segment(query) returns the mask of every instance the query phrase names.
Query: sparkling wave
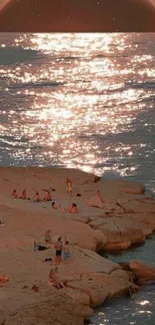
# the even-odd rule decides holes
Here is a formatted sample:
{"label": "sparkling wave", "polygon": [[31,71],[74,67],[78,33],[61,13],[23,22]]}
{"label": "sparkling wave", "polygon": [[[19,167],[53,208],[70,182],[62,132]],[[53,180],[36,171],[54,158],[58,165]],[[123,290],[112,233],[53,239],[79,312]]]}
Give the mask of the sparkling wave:
{"label": "sparkling wave", "polygon": [[152,136],[155,130],[154,125],[154,119],[155,45],[155,34],[71,34],[4,34],[0,36],[1,41],[0,56],[0,99],[1,119],[0,131],[1,165],[36,165],[45,166],[54,165],[80,168],[87,171],[92,171],[100,175],[119,175],[123,177],[135,178],[146,183],[150,188],[154,189],[153,177],[154,173],[155,152],[153,148],[154,144]]}

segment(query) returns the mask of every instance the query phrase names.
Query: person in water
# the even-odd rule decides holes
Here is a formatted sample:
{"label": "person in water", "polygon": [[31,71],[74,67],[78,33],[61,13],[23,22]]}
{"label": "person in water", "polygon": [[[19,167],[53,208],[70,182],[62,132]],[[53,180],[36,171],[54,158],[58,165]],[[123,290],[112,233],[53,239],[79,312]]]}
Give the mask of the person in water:
{"label": "person in water", "polygon": [[76,204],[74,203],[72,203],[69,207],[69,212],[72,213],[78,213],[78,209]]}
{"label": "person in water", "polygon": [[12,196],[14,199],[18,199],[18,196],[16,188],[14,191],[13,189]]}
{"label": "person in water", "polygon": [[61,238],[60,236],[54,246],[55,250],[55,264],[58,265],[59,265],[62,259],[61,260],[62,252],[62,243]]}
{"label": "person in water", "polygon": [[52,195],[50,191],[48,190],[42,190],[47,193],[44,199],[44,201],[52,201]]}
{"label": "person in water", "polygon": [[72,180],[68,178],[66,179],[67,193],[68,195],[69,193],[71,197],[72,193]]}

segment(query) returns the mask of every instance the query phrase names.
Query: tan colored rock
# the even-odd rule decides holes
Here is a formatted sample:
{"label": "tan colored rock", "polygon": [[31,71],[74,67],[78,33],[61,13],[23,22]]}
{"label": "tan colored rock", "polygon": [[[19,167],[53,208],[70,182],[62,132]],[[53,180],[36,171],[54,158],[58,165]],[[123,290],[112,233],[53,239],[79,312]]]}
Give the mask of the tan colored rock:
{"label": "tan colored rock", "polygon": [[153,213],[139,213],[141,214],[137,214],[133,215],[133,219],[137,220],[138,221],[142,224],[144,224],[144,226],[146,233],[148,230],[148,235],[152,233],[149,233],[149,228],[151,231],[151,232],[155,230],[155,214]]}
{"label": "tan colored rock", "polygon": [[132,182],[124,182],[122,181],[120,185],[121,187],[120,186],[120,190],[122,193],[135,194],[144,194],[145,192],[145,185],[143,184]]}
{"label": "tan colored rock", "polygon": [[83,274],[81,281],[77,281],[69,282],[67,285],[68,287],[73,289],[74,290],[78,290],[90,296],[90,298],[91,306],[95,306],[101,304],[106,298],[121,294],[127,290],[129,289],[129,278],[126,272],[122,270],[119,270],[118,273],[114,271],[114,274],[89,273],[89,277],[87,274]]}
{"label": "tan colored rock", "polygon": [[155,213],[155,200],[150,202],[151,201],[146,200],[142,201],[136,200],[118,199],[117,201],[119,205],[124,211],[126,213],[137,213],[135,214],[142,213]]}
{"label": "tan colored rock", "polygon": [[89,306],[81,304],[80,306],[80,304],[76,306],[74,310],[74,314],[78,316],[83,316],[81,317],[86,318],[92,316],[94,312],[94,310]]}
{"label": "tan colored rock", "polygon": [[[6,225],[0,228],[0,247],[1,273],[9,277],[10,281],[0,289],[0,321],[6,320],[6,324],[10,325],[45,324],[50,325],[52,320],[53,325],[82,325],[84,317],[92,315],[93,308],[108,298],[118,295],[129,289],[130,284],[128,274],[119,265],[101,257],[95,251],[102,249],[112,250],[128,248],[131,244],[140,242],[155,229],[155,217],[154,200],[146,199],[139,184],[120,180],[112,181],[101,179],[98,183],[94,183],[94,175],[70,169],[40,168],[0,168],[0,212]],[[52,238],[60,236],[69,240],[72,256],[69,263],[60,263],[57,278],[64,282],[65,286],[62,290],[58,290],[48,283],[49,269],[49,264],[41,262],[49,255],[54,259],[55,252],[52,244],[50,250],[42,252],[33,252],[33,239],[39,240],[42,244],[44,234],[47,229],[51,230]],[[57,190],[51,194],[59,206],[67,208],[74,201],[78,205],[79,213],[73,216],[62,212],[61,208],[55,211],[51,208],[51,202],[42,202],[36,205],[33,201],[13,200],[11,194],[13,189],[17,189],[19,194],[23,189],[23,184],[27,189],[28,195],[32,198],[34,194],[32,188],[53,188]],[[140,276],[154,277],[154,271],[138,267],[132,264],[132,270]],[[87,204],[96,189],[104,193],[104,202],[95,196],[98,201],[92,202],[93,207]],[[68,196],[66,192],[66,177],[70,177],[73,182],[73,197]],[[39,285],[39,294],[31,290],[33,284]],[[77,193],[81,193],[81,197],[76,197]],[[121,188],[125,188],[124,192],[120,193]],[[22,288],[26,285],[27,289]]]}
{"label": "tan colored rock", "polygon": [[144,214],[125,214],[123,217],[124,220],[133,220],[133,225],[137,226],[140,230],[141,228],[144,234],[146,238],[147,237],[151,235],[154,228],[155,222],[154,217],[153,215],[151,219],[151,215]]}
{"label": "tan colored rock", "polygon": [[[74,299],[76,303],[78,303],[82,305],[85,305],[90,306],[90,296],[86,293],[84,293],[79,290],[73,290],[72,288],[66,287],[65,289],[65,293],[73,299]],[[74,280],[76,279],[72,279],[72,281]]]}
{"label": "tan colored rock", "polygon": [[153,280],[155,279],[155,267],[149,266],[142,262],[137,260],[133,260],[129,262],[129,265],[131,270],[138,279]]}
{"label": "tan colored rock", "polygon": [[[98,228],[105,224],[107,223],[104,221],[104,218],[95,218],[95,219],[90,222],[89,221],[89,226],[93,228],[94,229],[100,229]],[[107,216],[106,217],[107,219]]]}
{"label": "tan colored rock", "polygon": [[89,216],[82,216],[78,214],[73,214],[75,215],[71,214],[68,218],[69,219],[77,221],[84,223],[89,223],[90,220]]}
{"label": "tan colored rock", "polygon": [[[112,250],[125,249],[129,247],[134,244],[138,244],[143,242],[145,240],[146,232],[145,226],[136,220],[132,219],[132,217],[128,218],[112,217],[114,218],[105,218],[102,223],[102,219],[92,221],[92,222],[88,224],[90,225],[96,229],[98,229],[103,232],[103,233],[107,239],[107,243],[105,244],[104,249],[108,250]],[[152,232],[150,231],[148,229],[147,234]]]}
{"label": "tan colored rock", "polygon": [[95,196],[93,196],[88,202],[88,204],[89,206],[98,208],[103,209],[104,208],[104,204],[103,203],[100,199],[99,197]]}

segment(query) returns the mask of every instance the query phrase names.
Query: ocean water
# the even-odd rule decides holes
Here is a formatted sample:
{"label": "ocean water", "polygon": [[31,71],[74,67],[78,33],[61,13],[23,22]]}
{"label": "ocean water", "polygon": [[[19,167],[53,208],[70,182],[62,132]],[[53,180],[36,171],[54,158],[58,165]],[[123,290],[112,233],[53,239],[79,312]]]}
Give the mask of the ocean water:
{"label": "ocean water", "polygon": [[[143,182],[150,193],[155,194],[155,52],[155,34],[74,34],[10,34],[0,34],[0,166],[39,166],[72,167],[95,173],[107,178],[122,178]],[[96,325],[106,324],[110,325],[125,324],[155,324],[155,317],[152,312],[155,307],[155,297],[153,287],[147,287],[131,300],[122,298],[99,309],[93,319]],[[154,237],[139,249],[129,251],[122,255],[109,257],[115,260],[125,260],[133,258],[140,258],[149,263],[154,263]]]}
{"label": "ocean water", "polygon": [[0,34],[0,165],[32,166],[61,166],[81,168],[86,171],[92,171],[105,177],[124,177],[144,182],[149,190],[155,191],[155,55],[155,34],[45,34],[13,34]]}

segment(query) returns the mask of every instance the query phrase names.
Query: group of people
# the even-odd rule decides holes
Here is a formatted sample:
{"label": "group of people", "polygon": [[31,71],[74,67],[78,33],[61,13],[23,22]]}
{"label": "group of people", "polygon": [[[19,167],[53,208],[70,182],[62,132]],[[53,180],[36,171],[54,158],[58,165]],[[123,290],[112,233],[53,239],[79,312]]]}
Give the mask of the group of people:
{"label": "group of people", "polygon": [[[48,190],[44,189],[40,190],[42,191],[46,193],[46,194],[43,199],[42,199],[39,191],[33,188],[33,192],[34,190],[35,192],[33,199],[34,202],[47,202],[51,201],[52,203],[52,209],[58,210],[57,209],[62,206],[60,205],[58,206],[55,201],[52,201],[52,195],[51,190],[54,191],[56,190],[54,189]],[[28,197],[26,188],[22,191],[21,195],[18,195],[18,193],[16,189],[14,189],[12,193],[12,197],[15,199],[30,200],[30,197]],[[66,208],[62,208],[62,212],[77,213],[78,213],[78,209],[76,203],[72,203],[66,210]],[[66,178],[66,186],[67,194],[71,195],[72,197],[72,180],[68,178]]]}
{"label": "group of people", "polygon": [[[21,194],[21,196],[19,196],[16,189],[14,189],[12,193],[12,197],[15,199],[16,199],[30,200],[30,197],[28,197],[26,189],[23,190]],[[52,201],[52,195],[50,191],[51,190],[48,190],[42,189],[43,192],[46,192],[46,194],[44,198],[43,197],[43,201]],[[36,202],[41,202],[42,200],[40,194],[38,190],[32,189],[35,191],[34,200]]]}
{"label": "group of people", "polygon": [[[59,265],[60,264],[62,260],[62,255],[64,261],[67,262],[69,261],[71,257],[69,241],[65,239],[65,241],[63,244],[62,237],[60,236],[54,244],[55,254],[55,265]],[[52,238],[51,235],[51,231],[49,230],[47,230],[44,235],[44,238],[47,243],[52,244],[53,244]]]}

